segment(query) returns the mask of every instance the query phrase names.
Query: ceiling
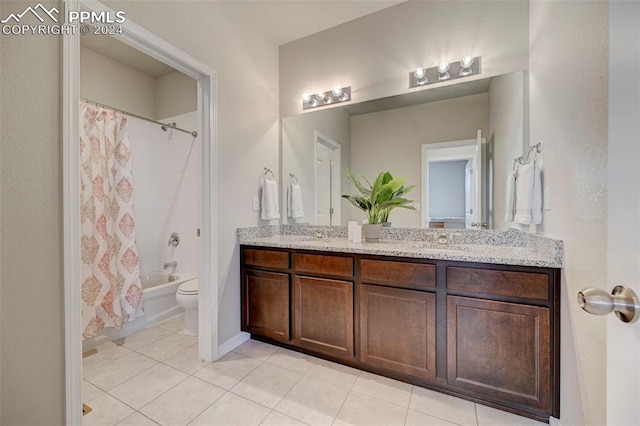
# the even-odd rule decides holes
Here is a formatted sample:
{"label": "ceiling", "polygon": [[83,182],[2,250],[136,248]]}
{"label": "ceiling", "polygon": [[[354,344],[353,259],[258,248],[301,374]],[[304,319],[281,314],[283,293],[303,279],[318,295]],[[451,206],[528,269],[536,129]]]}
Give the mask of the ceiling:
{"label": "ceiling", "polygon": [[[277,45],[284,44],[398,4],[406,0],[250,0],[239,1],[232,6],[237,6],[243,17],[262,32]],[[106,37],[99,35],[82,35],[80,45],[93,51],[153,77],[159,78],[176,70],[139,51],[119,41],[113,37]]]}

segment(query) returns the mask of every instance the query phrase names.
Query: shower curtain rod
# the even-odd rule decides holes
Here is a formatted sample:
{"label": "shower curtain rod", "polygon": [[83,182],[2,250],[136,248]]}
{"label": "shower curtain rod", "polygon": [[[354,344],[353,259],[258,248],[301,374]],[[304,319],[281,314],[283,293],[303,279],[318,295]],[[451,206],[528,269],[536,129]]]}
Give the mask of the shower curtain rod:
{"label": "shower curtain rod", "polygon": [[120,112],[126,115],[147,121],[156,124],[160,125],[163,131],[165,131],[169,128],[192,135],[195,139],[198,135],[197,131],[191,131],[187,130],[177,127],[175,123],[163,123],[140,115],[124,111],[124,110],[101,103],[85,98],[81,98],[81,100],[98,106]]}

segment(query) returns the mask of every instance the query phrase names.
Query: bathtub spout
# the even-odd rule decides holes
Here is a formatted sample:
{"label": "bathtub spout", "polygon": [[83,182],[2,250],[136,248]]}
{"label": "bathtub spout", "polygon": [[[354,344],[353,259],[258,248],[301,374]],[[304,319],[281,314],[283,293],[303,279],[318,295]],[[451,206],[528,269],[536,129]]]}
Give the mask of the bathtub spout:
{"label": "bathtub spout", "polygon": [[166,270],[170,268],[176,268],[177,266],[177,261],[172,261],[170,262],[165,262],[163,265],[163,269]]}

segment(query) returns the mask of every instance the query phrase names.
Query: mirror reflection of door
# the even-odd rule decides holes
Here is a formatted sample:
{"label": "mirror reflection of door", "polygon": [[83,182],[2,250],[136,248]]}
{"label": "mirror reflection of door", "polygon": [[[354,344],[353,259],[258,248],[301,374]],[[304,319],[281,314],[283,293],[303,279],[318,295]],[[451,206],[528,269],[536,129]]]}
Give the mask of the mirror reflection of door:
{"label": "mirror reflection of door", "polygon": [[316,225],[329,225],[340,224],[340,160],[341,150],[340,145],[326,136],[316,131],[315,136],[316,192],[315,197]]}
{"label": "mirror reflection of door", "polygon": [[423,227],[434,228],[465,229],[474,229],[487,228],[482,219],[483,194],[482,187],[482,153],[484,140],[479,129],[476,139],[422,145],[423,169],[423,210],[422,215]]}

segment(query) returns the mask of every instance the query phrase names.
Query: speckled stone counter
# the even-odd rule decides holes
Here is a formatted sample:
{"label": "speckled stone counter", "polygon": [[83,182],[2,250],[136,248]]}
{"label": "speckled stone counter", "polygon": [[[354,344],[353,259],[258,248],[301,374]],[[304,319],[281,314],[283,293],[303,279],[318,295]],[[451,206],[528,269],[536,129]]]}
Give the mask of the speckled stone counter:
{"label": "speckled stone counter", "polygon": [[[518,231],[463,230],[384,228],[380,243],[354,243],[347,240],[347,227],[334,227],[303,225],[279,225],[237,229],[238,241],[242,245],[350,253],[447,260],[511,265],[561,268],[563,264],[563,245],[562,241]],[[448,244],[438,244],[438,236],[443,234],[447,236]]]}

